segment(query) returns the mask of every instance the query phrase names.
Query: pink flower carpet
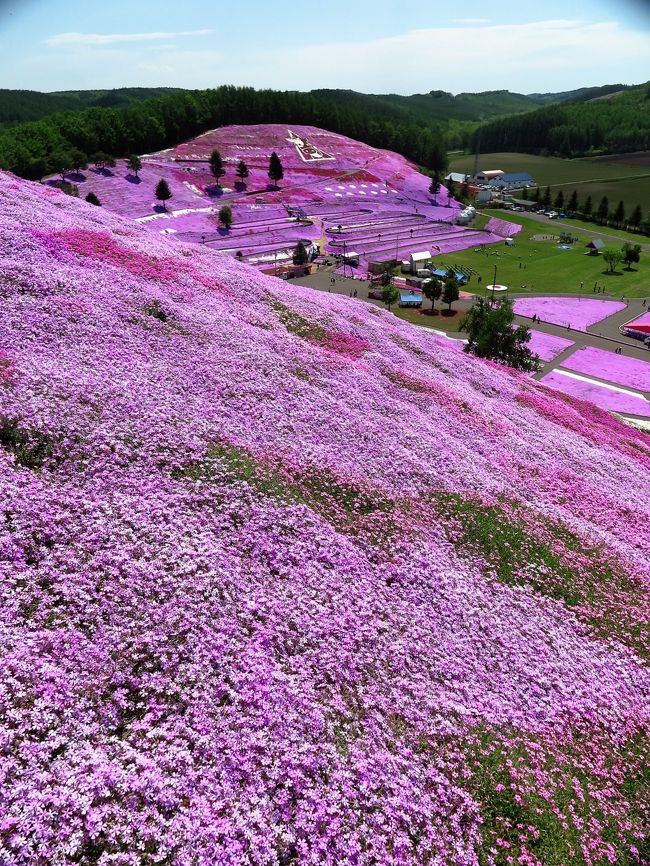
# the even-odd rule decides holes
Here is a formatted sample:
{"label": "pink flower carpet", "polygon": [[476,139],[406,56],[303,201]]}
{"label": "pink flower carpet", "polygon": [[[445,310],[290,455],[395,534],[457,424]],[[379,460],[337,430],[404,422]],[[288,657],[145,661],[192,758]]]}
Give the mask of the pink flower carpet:
{"label": "pink flower carpet", "polygon": [[[368,261],[408,257],[411,252],[427,250],[435,256],[502,240],[502,233],[455,226],[454,222],[461,206],[442,188],[435,200],[427,190],[431,181],[401,156],[314,127],[273,125],[222,127],[169,150],[143,157],[144,165],[137,178],[121,163],[108,172],[91,168],[68,178],[78,186],[82,198],[92,190],[105,208],[143,223],[149,231],[234,254],[240,252],[245,260],[259,267],[288,262],[298,240],[318,244],[323,252],[343,254],[344,250],[358,253],[365,268]],[[285,174],[277,189],[270,185],[267,174],[271,152],[278,152]],[[218,186],[208,169],[211,150],[219,149],[227,172]],[[173,196],[165,210],[155,198],[154,190],[161,177],[167,179]],[[219,226],[218,211],[226,203],[233,209],[233,224],[229,232]],[[239,185],[235,170],[242,159],[251,173],[244,183]]]}
{"label": "pink flower carpet", "polygon": [[[209,248],[178,241],[51,189],[0,174],[0,862],[5,866],[154,866],[422,866],[517,866],[647,864],[650,755],[650,554],[649,437],[595,407],[447,346],[448,341],[360,301],[282,283]],[[394,198],[426,194],[407,166],[394,161]],[[269,143],[250,139],[248,155],[264,157]],[[338,154],[336,140],[313,137],[319,148]],[[218,137],[185,152],[202,158]]]}
{"label": "pink flower carpet", "polygon": [[535,314],[544,322],[565,326],[569,325],[573,330],[586,331],[588,327],[624,309],[626,305],[621,301],[604,300],[566,296],[559,296],[537,297],[533,296],[514,299],[514,309],[515,313],[522,316],[531,317]]}

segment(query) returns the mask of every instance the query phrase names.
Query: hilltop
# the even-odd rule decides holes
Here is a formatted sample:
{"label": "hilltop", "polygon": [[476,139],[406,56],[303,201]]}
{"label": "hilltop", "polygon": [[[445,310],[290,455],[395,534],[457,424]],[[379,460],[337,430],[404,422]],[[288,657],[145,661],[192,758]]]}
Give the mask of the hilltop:
{"label": "hilltop", "polygon": [[470,866],[648,863],[649,630],[649,439],[587,404],[563,397],[514,372],[470,358],[448,341],[363,303],[284,284],[204,247],[167,241],[122,218],[56,191],[0,173],[0,462],[2,574],[0,708],[2,718],[0,860],[13,864],[253,864],[464,864]]}
{"label": "hilltop", "polygon": [[[442,185],[436,197],[429,192],[431,180],[402,156],[326,130],[304,125],[259,124],[223,126],[170,148],[144,156],[138,178],[122,163],[109,170],[92,165],[81,173],[67,176],[78,188],[81,198],[93,191],[105,207],[136,220],[154,232],[235,254],[249,263],[265,266],[289,263],[298,240],[327,254],[355,253],[360,259],[359,275],[365,275],[368,260],[382,261],[424,250],[445,253],[503,241],[502,236],[455,225],[461,206]],[[278,185],[269,183],[269,158],[274,151],[281,160],[284,176]],[[168,182],[173,196],[165,208],[155,199],[155,186],[162,177]],[[223,160],[224,175],[218,185],[210,171],[210,154],[217,148]],[[232,210],[232,227],[227,230],[218,222],[219,209],[226,203]],[[249,173],[244,181],[239,181],[235,170],[242,159]],[[50,178],[50,185],[58,185],[61,178]]]}

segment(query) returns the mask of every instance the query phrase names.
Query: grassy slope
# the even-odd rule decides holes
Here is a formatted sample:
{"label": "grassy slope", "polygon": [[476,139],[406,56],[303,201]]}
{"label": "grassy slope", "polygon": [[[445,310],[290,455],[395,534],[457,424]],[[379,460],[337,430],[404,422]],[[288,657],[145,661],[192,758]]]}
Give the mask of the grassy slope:
{"label": "grassy slope", "polygon": [[[515,239],[515,245],[509,248],[504,245],[487,247],[485,253],[474,250],[468,250],[441,257],[445,265],[465,265],[473,267],[481,273],[484,285],[492,279],[494,266],[498,267],[497,282],[508,285],[512,291],[557,294],[580,293],[580,281],[584,283],[583,292],[589,292],[594,284],[604,285],[608,294],[621,297],[645,297],[648,293],[648,256],[643,254],[638,269],[629,272],[620,268],[615,275],[605,273],[607,266],[601,257],[584,256],[585,246],[589,239],[588,235],[581,235],[579,241],[572,250],[558,250],[556,241],[537,241],[530,239],[535,235],[554,234],[559,236],[565,221],[545,225],[517,214],[510,215],[502,211],[494,211],[497,217],[524,225],[524,229]],[[471,291],[478,291],[477,282],[472,281],[467,288]],[[608,245],[616,248],[617,244]]]}

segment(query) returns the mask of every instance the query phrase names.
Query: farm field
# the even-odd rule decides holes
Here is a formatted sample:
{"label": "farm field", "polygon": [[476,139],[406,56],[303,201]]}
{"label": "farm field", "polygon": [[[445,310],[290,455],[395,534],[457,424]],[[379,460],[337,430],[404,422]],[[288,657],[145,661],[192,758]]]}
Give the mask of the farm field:
{"label": "farm field", "polygon": [[[591,158],[567,159],[556,157],[546,157],[523,153],[507,152],[481,153],[479,165],[484,169],[501,169],[505,172],[529,172],[541,187],[551,184],[581,183],[592,180],[602,181],[641,175],[650,175],[650,166],[637,164],[629,165],[619,162],[611,163],[605,160]],[[472,173],[475,157],[471,153],[454,157],[449,162],[450,171]]]}
{"label": "farm field", "polygon": [[[560,189],[569,195],[575,187],[581,202],[590,194],[596,206],[602,195],[607,195],[613,208],[622,199],[629,213],[639,203],[646,214],[650,207],[650,165],[638,158],[629,164],[612,156],[612,163],[605,158],[584,158],[568,160],[556,157],[544,157],[530,154],[505,152],[480,154],[480,166],[485,169],[501,169],[506,172],[528,172],[540,187],[550,186],[553,196]],[[472,173],[474,165],[474,156],[470,154],[455,156],[450,160],[450,171]]]}
{"label": "farm field", "polygon": [[[497,283],[507,284],[513,293],[561,294],[590,293],[595,283],[604,287],[608,295],[616,297],[650,297],[650,254],[642,253],[637,270],[627,271],[620,265],[614,274],[606,273],[608,267],[602,257],[585,255],[590,235],[579,233],[579,241],[566,251],[558,248],[559,234],[566,221],[550,221],[546,224],[519,214],[498,211],[499,219],[510,221],[523,226],[523,230],[515,236],[513,246],[497,245],[456,252],[451,255],[438,256],[433,260],[439,267],[472,267],[483,277],[480,288],[475,277],[470,280],[466,290],[477,292],[493,279],[495,264],[497,268]],[[620,250],[622,241],[606,245]]]}

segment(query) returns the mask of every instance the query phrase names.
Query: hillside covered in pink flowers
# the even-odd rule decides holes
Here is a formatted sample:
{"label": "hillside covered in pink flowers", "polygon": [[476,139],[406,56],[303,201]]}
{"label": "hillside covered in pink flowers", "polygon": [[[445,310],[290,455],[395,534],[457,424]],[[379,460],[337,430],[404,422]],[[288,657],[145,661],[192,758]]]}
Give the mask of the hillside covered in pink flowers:
{"label": "hillside covered in pink flowers", "polygon": [[602,412],[507,370],[469,357],[448,341],[360,301],[285,284],[201,246],[167,242],[138,226],[48,188],[0,175],[0,858],[1,866],[155,866],[335,866],[551,866],[649,863],[650,438]]}

